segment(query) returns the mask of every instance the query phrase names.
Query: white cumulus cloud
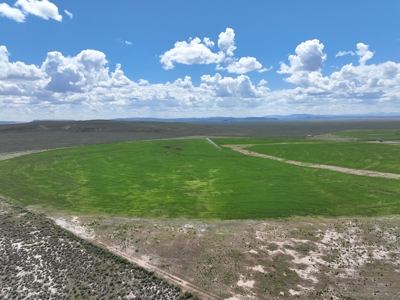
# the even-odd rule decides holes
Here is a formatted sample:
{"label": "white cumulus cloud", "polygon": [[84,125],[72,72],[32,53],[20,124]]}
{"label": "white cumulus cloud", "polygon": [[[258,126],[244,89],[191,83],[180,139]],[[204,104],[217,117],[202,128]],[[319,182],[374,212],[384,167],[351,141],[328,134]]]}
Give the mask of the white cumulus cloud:
{"label": "white cumulus cloud", "polygon": [[14,20],[21,23],[25,21],[25,16],[22,12],[22,11],[17,8],[11,7],[8,4],[4,3],[0,3],[0,16],[6,17]]}
{"label": "white cumulus cloud", "polygon": [[0,79],[3,81],[29,81],[36,80],[43,77],[43,74],[39,68],[33,65],[27,65],[21,62],[12,62],[14,63],[9,62],[9,53],[6,46],[2,45],[0,48]]}
{"label": "white cumulus cloud", "polygon": [[[0,3],[0,15],[14,20],[18,22],[24,22],[27,15],[33,15],[37,16],[46,20],[53,19],[58,21],[62,21],[62,16],[58,12],[58,7],[53,3],[47,0],[18,0],[14,5],[14,7],[10,7],[7,3]],[[71,18],[72,14],[66,12]]]}
{"label": "white cumulus cloud", "polygon": [[165,70],[173,69],[175,63],[179,63],[188,65],[199,64],[217,64],[216,69],[219,70],[226,70],[230,73],[242,74],[256,70],[260,72],[268,71],[268,69],[262,67],[262,64],[253,57],[243,57],[239,59],[234,57],[235,43],[235,34],[233,29],[229,28],[219,34],[218,44],[219,50],[217,53],[210,50],[216,44],[207,37],[205,37],[202,42],[201,39],[197,37],[189,41],[189,43],[185,41],[175,43],[174,48],[170,49],[160,56],[160,60]]}
{"label": "white cumulus cloud", "polygon": [[258,82],[258,86],[262,86],[267,84],[268,83],[265,79],[261,79],[259,83]]}
{"label": "white cumulus cloud", "polygon": [[304,86],[306,87],[311,85],[311,82],[315,82],[317,78],[321,78],[321,71],[323,64],[326,59],[327,55],[323,52],[324,46],[319,40],[316,39],[312,40],[308,40],[298,45],[295,50],[296,55],[289,55],[288,60],[289,58],[290,65],[287,65],[283,62],[281,62],[281,66],[277,73],[282,74],[290,74],[292,75],[284,80],[286,81],[300,86]]}
{"label": "white cumulus cloud", "polygon": [[47,57],[41,67],[42,70],[49,76],[50,80],[46,86],[46,90],[59,93],[74,92],[82,92],[93,87],[95,85],[108,79],[108,69],[104,67],[107,63],[104,53],[94,50],[85,50],[74,57],[64,57],[61,53],[56,51],[48,53]]}
{"label": "white cumulus cloud", "polygon": [[207,75],[203,75],[201,78],[201,87],[213,90],[215,93],[216,97],[233,97],[254,98],[260,96],[259,92],[252,83],[249,77],[244,75],[241,75],[236,78],[228,77],[223,77],[218,73],[213,76]]}
{"label": "white cumulus cloud", "polygon": [[225,32],[221,32],[219,36],[218,43],[219,49],[225,53],[225,54],[229,56],[233,56],[235,54],[232,52],[236,49],[235,42],[235,34],[233,29],[229,28],[227,28]]}
{"label": "white cumulus cloud", "polygon": [[[247,75],[228,76],[204,74],[200,79],[200,84],[194,84],[197,80],[187,76],[169,82],[153,84],[144,79],[134,82],[125,75],[119,63],[113,72],[109,70],[105,53],[90,49],[82,51],[74,56],[65,56],[58,51],[49,52],[41,66],[29,65],[19,61],[11,61],[12,57],[5,46],[0,46],[0,118],[33,119],[34,118],[100,118],[146,116],[173,117],[194,116],[264,116],[270,114],[282,114],[311,112],[318,113],[344,113],[349,110],[359,113],[375,111],[400,111],[400,62],[387,61],[375,64],[348,64],[336,71],[322,76],[322,67],[325,55],[319,42],[314,44],[316,51],[312,46],[303,48],[312,50],[297,51],[294,56],[299,56],[286,68],[292,71],[285,80],[296,85],[292,88],[286,88],[272,91],[266,86],[267,81],[263,79],[254,83]],[[368,48],[358,46],[360,59],[370,56]],[[306,53],[320,63],[307,63]],[[206,47],[206,43],[212,44],[203,40],[199,42]],[[241,62],[233,57],[229,57],[231,61]]]}
{"label": "white cumulus cloud", "polygon": [[262,66],[262,64],[257,61],[256,58],[252,57],[242,57],[237,61],[233,61],[227,64],[226,68],[225,68],[229,73],[244,74],[251,71],[257,70],[261,70]]}
{"label": "white cumulus cloud", "polygon": [[57,20],[58,21],[62,21],[62,16],[58,13],[58,9],[56,5],[51,2],[47,0],[18,0],[15,4],[16,7],[20,7],[24,14],[31,14],[42,18],[46,20],[51,19]]}
{"label": "white cumulus cloud", "polygon": [[289,66],[282,62],[280,70],[277,72],[283,74],[285,73],[292,74],[296,72],[309,72],[318,71],[323,68],[323,63],[326,59],[327,55],[323,53],[324,46],[319,40],[315,39],[313,40],[308,40],[298,45],[295,50],[296,55],[289,55],[290,66]]}
{"label": "white cumulus cloud", "polygon": [[169,50],[160,56],[160,61],[163,65],[163,68],[167,70],[174,68],[174,63],[179,63],[188,65],[197,64],[208,64],[215,63],[220,60],[220,54],[214,53],[208,48],[211,46],[210,40],[206,39],[205,40],[207,44],[203,43],[200,39],[196,37],[188,43],[185,41],[180,42],[176,42],[173,49]]}
{"label": "white cumulus cloud", "polygon": [[358,49],[356,53],[360,57],[359,61],[360,65],[364,65],[366,62],[368,60],[372,58],[374,54],[374,52],[369,51],[369,45],[366,45],[362,43],[358,43],[357,45],[357,49]]}

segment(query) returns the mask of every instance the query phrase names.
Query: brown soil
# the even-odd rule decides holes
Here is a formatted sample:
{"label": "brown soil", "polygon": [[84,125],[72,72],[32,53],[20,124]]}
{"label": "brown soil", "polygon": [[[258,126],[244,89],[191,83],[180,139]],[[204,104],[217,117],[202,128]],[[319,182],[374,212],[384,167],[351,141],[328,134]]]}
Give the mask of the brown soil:
{"label": "brown soil", "polygon": [[204,299],[333,299],[400,299],[398,293],[400,266],[398,258],[400,254],[398,217],[374,218],[361,218],[317,219],[305,218],[286,220],[240,221],[160,220],[117,218],[80,217],[78,223],[95,235],[94,240],[119,255],[123,256],[196,293]]}

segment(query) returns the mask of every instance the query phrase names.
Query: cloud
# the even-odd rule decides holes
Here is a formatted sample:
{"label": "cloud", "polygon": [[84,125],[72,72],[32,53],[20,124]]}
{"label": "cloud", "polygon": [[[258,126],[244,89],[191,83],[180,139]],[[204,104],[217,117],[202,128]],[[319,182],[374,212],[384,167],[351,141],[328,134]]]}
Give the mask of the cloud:
{"label": "cloud", "polygon": [[258,86],[262,86],[267,84],[268,83],[265,79],[261,79],[259,83],[258,82]]}
{"label": "cloud", "polygon": [[312,40],[308,40],[298,45],[295,50],[296,55],[289,55],[290,66],[289,66],[282,62],[280,70],[278,70],[278,73],[283,74],[287,73],[289,74],[293,74],[296,72],[309,72],[318,71],[322,69],[323,63],[326,59],[327,55],[323,53],[324,46],[319,40],[316,39]]}
{"label": "cloud", "polygon": [[124,44],[129,46],[134,44],[130,41],[121,39],[122,38],[119,38],[115,41],[117,41]]}
{"label": "cloud", "polygon": [[70,19],[74,18],[73,17],[73,14],[67,10],[64,10],[65,14],[67,14]]}
{"label": "cloud", "polygon": [[354,51],[341,51],[337,53],[335,57],[338,57],[348,55],[354,56],[356,54],[360,57],[359,60],[360,65],[364,65],[368,60],[372,58],[375,52],[373,52],[369,51],[369,45],[366,45],[362,43],[359,43],[356,45],[357,49],[356,53],[352,52]]}
{"label": "cloud", "polygon": [[208,47],[214,47],[215,43],[208,38],[206,36],[203,40],[204,44]]}
{"label": "cloud", "polygon": [[235,35],[234,30],[230,28],[226,28],[226,31],[219,34],[218,45],[221,51],[223,52],[228,56],[232,56],[234,55],[233,51],[236,49],[235,42]]}
{"label": "cloud", "polygon": [[0,3],[0,16],[6,17],[21,23],[25,21],[25,16],[22,12],[22,11],[16,8],[10,7],[8,4],[4,3]]}
{"label": "cloud", "polygon": [[327,55],[323,52],[324,46],[319,40],[315,39],[313,40],[308,40],[298,45],[295,50],[296,55],[289,55],[288,60],[289,58],[290,65],[286,65],[283,61],[281,64],[280,68],[276,73],[283,74],[290,74],[292,75],[284,80],[290,83],[304,87],[310,86],[314,82],[321,80],[322,76],[320,72],[323,66],[323,63],[326,59]]}
{"label": "cloud", "polygon": [[[224,76],[220,74],[205,74],[200,77],[200,83],[188,76],[170,82],[153,84],[144,79],[134,82],[125,75],[121,65],[117,64],[114,70],[110,71],[105,53],[90,49],[84,50],[74,56],[65,56],[60,52],[54,51],[47,53],[47,57],[40,66],[30,65],[18,61],[14,62],[10,61],[12,57],[5,46],[0,46],[0,118],[30,119],[35,118],[68,118],[77,119],[146,116],[173,117],[204,116],[262,116],[270,114],[282,114],[311,112],[324,114],[344,113],[349,110],[360,113],[375,111],[400,111],[400,63],[389,61],[372,65],[362,64],[358,65],[348,64],[330,74],[322,75],[322,71],[319,67],[304,68],[304,59],[301,68],[295,68],[296,63],[287,66],[293,70],[285,80],[296,85],[295,87],[271,91],[265,79],[255,82],[247,75]],[[307,51],[297,51],[295,55],[302,58]],[[359,57],[363,57],[369,50],[364,51]],[[325,57],[321,49],[320,57]],[[203,39],[202,44],[206,45]]]}
{"label": "cloud", "polygon": [[252,57],[242,57],[237,61],[233,61],[227,64],[226,68],[225,68],[229,73],[244,74],[251,71],[257,70],[261,70],[262,66],[262,64],[257,61],[256,58]]}
{"label": "cloud", "polygon": [[364,65],[366,62],[368,60],[372,58],[375,52],[372,52],[367,49],[369,49],[369,45],[366,45],[362,43],[358,43],[357,45],[357,49],[358,49],[356,52],[359,57],[360,57],[359,61],[360,65]]}
{"label": "cloud", "polygon": [[19,0],[13,5],[16,7],[11,7],[5,3],[0,3],[0,15],[14,20],[18,22],[24,22],[27,15],[31,14],[37,16],[46,20],[53,19],[58,21],[62,21],[62,16],[58,13],[58,9],[56,5],[51,2],[47,0]]}
{"label": "cloud", "polygon": [[5,81],[29,81],[36,80],[43,77],[43,75],[40,69],[33,65],[27,65],[21,62],[10,63],[8,58],[10,54],[5,46],[0,46],[0,80]]}
{"label": "cloud", "polygon": [[135,82],[126,77],[119,63],[113,72],[109,71],[105,54],[99,51],[89,49],[82,51],[75,56],[64,56],[61,52],[53,51],[48,53],[46,58],[40,67],[26,65],[20,62],[9,62],[9,54],[5,46],[0,46],[0,53],[0,111],[4,111],[8,107],[23,107],[32,111],[46,111],[66,117],[63,111],[78,107],[82,107],[78,110],[99,114],[106,111],[117,111],[121,113],[145,111],[179,113],[183,111],[192,111],[198,113],[206,113],[213,110],[219,111],[222,116],[226,110],[235,110],[239,112],[246,108],[256,108],[262,103],[260,99],[269,92],[265,86],[255,87],[248,76],[242,75],[235,77],[224,77],[219,74],[202,76],[200,85],[195,86],[189,76],[176,79],[173,83],[153,84],[144,79]]}
{"label": "cloud", "polygon": [[229,28],[219,34],[218,45],[220,51],[216,53],[210,50],[216,44],[207,37],[205,37],[202,42],[201,39],[197,37],[193,39],[188,43],[185,41],[175,43],[174,48],[170,49],[160,56],[160,60],[165,70],[173,69],[175,63],[179,63],[188,65],[199,64],[217,64],[216,69],[219,70],[226,70],[230,73],[242,74],[256,70],[260,72],[268,71],[268,69],[262,67],[262,64],[253,57],[243,57],[239,59],[234,58],[235,42],[235,34],[233,29]]}
{"label": "cloud", "polygon": [[48,76],[50,80],[45,88],[48,91],[60,93],[73,92],[84,92],[100,82],[108,79],[108,69],[104,68],[107,63],[104,53],[94,50],[85,50],[74,57],[65,57],[59,52],[54,51],[49,53],[41,68]]}
{"label": "cloud", "polygon": [[58,21],[62,21],[62,16],[58,13],[58,9],[56,5],[47,0],[41,0],[43,1],[35,0],[18,0],[15,4],[16,7],[20,7],[24,14],[29,15],[27,14],[31,14],[42,18],[46,20],[51,19],[53,19]]}
{"label": "cloud", "polygon": [[232,97],[251,98],[260,97],[260,92],[254,86],[248,76],[241,75],[236,78],[228,77],[223,77],[218,73],[213,76],[207,75],[203,75],[201,78],[201,87],[210,90],[210,89],[214,91],[216,97]]}
{"label": "cloud", "polygon": [[150,85],[149,81],[144,79],[140,79],[138,84],[141,85],[145,86]]}
{"label": "cloud", "polygon": [[352,51],[340,51],[334,56],[337,57],[341,57],[347,55],[355,56],[354,55],[356,54]]}
{"label": "cloud", "polygon": [[163,65],[163,68],[167,70],[174,68],[174,63],[179,63],[188,65],[199,64],[209,64],[218,62],[221,58],[221,54],[214,53],[208,48],[212,45],[208,38],[204,38],[205,42],[204,44],[200,39],[196,37],[188,43],[184,41],[180,42],[176,42],[173,49],[169,50],[160,56],[160,61]]}

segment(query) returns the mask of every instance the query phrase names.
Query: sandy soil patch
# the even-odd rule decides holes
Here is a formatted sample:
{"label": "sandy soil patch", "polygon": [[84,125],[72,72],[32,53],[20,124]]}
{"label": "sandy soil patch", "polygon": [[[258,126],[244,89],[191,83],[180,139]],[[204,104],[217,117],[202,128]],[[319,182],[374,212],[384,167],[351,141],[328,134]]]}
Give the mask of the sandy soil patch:
{"label": "sandy soil patch", "polygon": [[241,278],[237,283],[238,286],[248,288],[253,288],[253,287],[255,283],[255,281],[253,280],[247,280],[241,276]]}
{"label": "sandy soil patch", "polygon": [[249,268],[255,271],[257,271],[261,273],[265,273],[265,272],[264,268],[260,265],[256,265],[258,266],[254,266],[253,268]]}
{"label": "sandy soil patch", "polygon": [[57,218],[53,219],[57,225],[58,225],[85,239],[92,239],[96,236],[89,229],[79,224],[78,217],[74,216],[71,221],[66,220],[68,219],[62,218]]}

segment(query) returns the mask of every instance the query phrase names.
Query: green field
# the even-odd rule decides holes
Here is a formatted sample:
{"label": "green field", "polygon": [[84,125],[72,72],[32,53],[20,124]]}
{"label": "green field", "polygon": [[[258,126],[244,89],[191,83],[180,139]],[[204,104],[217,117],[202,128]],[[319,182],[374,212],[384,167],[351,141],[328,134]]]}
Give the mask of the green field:
{"label": "green field", "polygon": [[265,145],[256,146],[247,148],[249,150],[278,157],[303,162],[310,163],[323,164],[363,170],[367,170],[392,173],[400,174],[400,144],[389,144],[362,142],[331,142],[329,143],[312,143],[298,144],[292,143],[286,144],[272,143]]}
{"label": "green field", "polygon": [[[62,211],[79,214],[149,217],[227,219],[256,219],[301,216],[340,216],[361,215],[368,216],[400,213],[400,180],[373,178],[291,165],[272,160],[246,156],[226,148],[220,151],[204,139],[176,139],[97,145],[49,151],[23,156],[0,162],[0,190],[2,194],[25,206],[29,205],[53,211]],[[242,139],[212,139],[219,144],[271,144],[253,147],[261,152],[273,148],[280,153],[289,147],[312,147],[329,150],[332,157],[323,162],[327,163],[336,156],[332,147],[342,147],[342,154],[350,156],[340,162],[347,167],[355,167],[353,150],[375,161],[377,170],[395,172],[388,162],[396,155],[388,150],[389,156],[379,160],[375,158],[374,149],[367,149],[363,143],[352,143],[323,145],[323,141],[298,140]],[[302,157],[309,162],[320,159],[316,151]],[[293,143],[308,142],[313,144],[273,145],[278,142]],[[398,146],[383,145],[392,149],[400,150]],[[392,165],[400,165],[397,159]]]}
{"label": "green field", "polygon": [[399,140],[400,138],[400,129],[389,129],[383,130],[385,129],[378,130],[374,129],[376,130],[348,130],[331,133],[336,136],[355,138],[365,140]]}

